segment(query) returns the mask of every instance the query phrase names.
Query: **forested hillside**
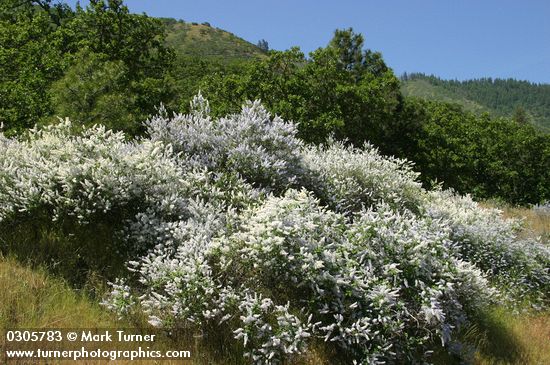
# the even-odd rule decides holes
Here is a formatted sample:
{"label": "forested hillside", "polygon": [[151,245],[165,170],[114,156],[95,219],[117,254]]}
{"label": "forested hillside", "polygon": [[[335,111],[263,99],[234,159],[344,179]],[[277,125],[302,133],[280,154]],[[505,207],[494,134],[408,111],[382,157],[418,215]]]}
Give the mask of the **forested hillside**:
{"label": "forested hillside", "polygon": [[403,95],[420,97],[431,100],[438,100],[460,104],[468,111],[477,112],[488,112],[493,115],[512,118],[523,123],[531,123],[546,132],[550,132],[550,85],[534,83],[512,79],[500,79],[484,78],[464,81],[450,80],[444,80],[433,75],[429,76],[421,73],[414,73],[401,75]]}

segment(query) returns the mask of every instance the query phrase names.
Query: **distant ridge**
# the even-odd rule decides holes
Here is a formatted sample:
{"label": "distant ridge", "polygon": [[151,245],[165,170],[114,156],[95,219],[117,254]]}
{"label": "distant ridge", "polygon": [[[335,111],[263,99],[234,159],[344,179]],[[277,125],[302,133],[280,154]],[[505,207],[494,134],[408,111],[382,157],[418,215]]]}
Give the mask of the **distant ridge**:
{"label": "distant ridge", "polygon": [[523,110],[528,122],[545,131],[550,133],[550,84],[539,84],[511,79],[498,79],[486,78],[463,81],[449,80],[444,80],[436,76],[419,73],[405,74],[401,77],[402,83],[401,89],[404,95],[417,97],[430,100],[439,100],[459,104],[466,110],[476,113],[487,112],[495,116],[512,117]]}

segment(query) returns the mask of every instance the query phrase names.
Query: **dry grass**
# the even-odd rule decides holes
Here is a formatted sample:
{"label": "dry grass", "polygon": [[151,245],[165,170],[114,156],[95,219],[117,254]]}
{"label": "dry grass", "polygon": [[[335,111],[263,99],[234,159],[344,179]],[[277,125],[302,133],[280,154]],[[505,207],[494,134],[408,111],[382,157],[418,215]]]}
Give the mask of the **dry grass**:
{"label": "dry grass", "polygon": [[512,364],[523,365],[550,364],[550,313],[527,314],[515,315],[501,308],[496,308],[483,318],[476,334],[479,348],[475,355],[474,364],[479,365],[499,365]]}
{"label": "dry grass", "polygon": [[188,28],[187,35],[188,41],[207,41],[212,38],[211,37],[212,30],[211,27],[205,25],[199,24],[195,25],[193,25]]}
{"label": "dry grass", "polygon": [[[508,364],[529,365],[550,364],[550,312],[524,314],[518,315],[502,308],[495,308],[479,319],[469,335],[479,349],[476,353],[474,363],[481,365],[501,365]],[[514,207],[485,201],[481,206],[494,207],[501,209],[505,218],[524,219],[524,229],[521,233],[522,237],[541,238],[543,242],[550,244],[550,214],[524,207]]]}
{"label": "dry grass", "polygon": [[[44,269],[27,267],[12,258],[5,258],[0,255],[0,363],[4,362],[5,331],[11,329],[94,329],[131,329],[144,334],[153,333],[153,331],[143,318],[136,317],[131,320],[118,320],[115,315],[102,307],[96,302],[70,288],[64,280],[53,277]],[[165,360],[161,362],[150,360],[139,363],[156,364],[191,364],[195,365],[214,364],[241,364],[240,355],[231,358],[220,352],[226,346],[218,341],[216,344],[193,337],[191,333],[182,333],[176,340],[160,335],[161,340],[150,343],[132,343],[126,346],[117,344],[116,350],[135,350],[139,346],[162,350],[190,350],[192,355],[192,360]],[[54,364],[67,362],[49,360],[49,361],[23,360],[7,362],[9,364]],[[81,360],[70,362],[77,364],[106,364],[106,360]],[[135,364],[135,361],[116,360],[116,364]],[[40,349],[57,349],[46,346]]]}
{"label": "dry grass", "polygon": [[524,233],[526,236],[537,237],[541,237],[547,244],[550,240],[550,214],[546,214],[536,210],[527,208],[506,206],[501,208],[505,217],[524,219],[525,225]]}
{"label": "dry grass", "polygon": [[76,324],[80,327],[107,327],[113,324],[115,319],[111,314],[105,313],[99,305],[92,303],[83,296],[76,293],[60,280],[53,279],[42,269],[32,270],[22,266],[13,259],[0,258],[0,310],[0,328],[18,327],[23,328],[61,328],[70,327]]}
{"label": "dry grass", "polygon": [[536,238],[541,237],[544,242],[550,243],[550,214],[542,212],[542,211],[524,207],[515,207],[490,201],[480,203],[481,206],[486,207],[497,208],[501,210],[504,217],[507,218],[522,219],[524,222],[524,231],[521,233],[523,237],[531,237]]}

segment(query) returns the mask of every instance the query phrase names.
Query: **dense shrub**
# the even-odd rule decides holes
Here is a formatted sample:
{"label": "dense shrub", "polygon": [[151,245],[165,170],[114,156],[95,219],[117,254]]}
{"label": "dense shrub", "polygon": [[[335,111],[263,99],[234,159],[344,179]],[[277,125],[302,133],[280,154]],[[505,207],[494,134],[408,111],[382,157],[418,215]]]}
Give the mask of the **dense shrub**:
{"label": "dense shrub", "polygon": [[101,126],[86,130],[80,135],[71,135],[71,122],[65,120],[57,125],[30,131],[27,138],[21,141],[3,140],[0,158],[1,170],[0,199],[3,203],[0,212],[0,218],[5,219],[16,213],[41,208],[50,209],[53,221],[64,215],[74,216],[84,224],[95,214],[108,212],[137,202],[141,208],[165,204],[153,199],[160,194],[167,198],[181,190],[183,179],[185,172],[176,162],[170,146],[159,142],[145,141],[141,143],[127,142],[123,133],[115,133]]}
{"label": "dense shrub", "polygon": [[550,293],[550,248],[531,239],[519,239],[517,235],[521,222],[516,220],[503,220],[500,211],[496,209],[481,209],[469,196],[458,196],[449,191],[435,191],[430,194],[428,206],[428,215],[438,219],[445,219],[451,229],[451,237],[458,247],[458,257],[474,264],[489,276],[502,287],[513,294],[512,298],[530,299],[532,303],[543,303],[548,300],[548,293]]}
{"label": "dense shrub", "polygon": [[173,79],[170,75],[174,58],[173,51],[165,46],[165,30],[160,20],[141,14],[132,14],[121,0],[91,0],[85,9],[78,5],[75,10],[61,1],[44,0],[32,1],[2,0],[0,7],[0,62],[0,120],[5,124],[6,132],[12,134],[22,134],[38,122],[47,123],[57,115],[70,116],[74,122],[90,126],[97,122],[133,134],[139,134],[141,124],[135,122],[145,118],[155,111],[155,106],[162,102],[170,105],[175,100]]}
{"label": "dense shrub", "polygon": [[351,28],[346,30],[336,30],[333,38],[327,47],[315,50],[306,57],[297,46],[285,51],[270,51],[268,55],[243,65],[237,72],[218,72],[206,76],[201,83],[205,95],[215,103],[214,113],[220,115],[237,110],[244,101],[260,99],[271,112],[276,113],[286,119],[298,122],[299,137],[309,143],[322,143],[333,134],[340,139],[347,139],[359,147],[368,139],[379,147],[391,146],[394,142],[392,138],[397,128],[404,127],[395,125],[398,120],[397,113],[402,101],[399,89],[399,81],[392,71],[385,63],[380,53],[364,49],[363,35],[355,33]]}
{"label": "dense shrub", "polygon": [[414,138],[417,146],[409,150],[407,157],[414,161],[418,170],[422,173],[422,180],[425,186],[433,185],[432,181],[438,181],[446,188],[452,188],[462,194],[470,193],[478,199],[496,198],[515,204],[539,204],[550,198],[550,147],[550,135],[541,133],[530,125],[521,125],[513,121],[500,118],[492,118],[487,115],[478,116],[463,110],[458,106],[441,102],[411,102],[412,109],[417,109],[417,115],[411,117],[418,120],[418,131]]}
{"label": "dense shrub", "polygon": [[365,144],[362,149],[347,147],[342,143],[331,141],[327,146],[311,147],[304,150],[302,157],[308,172],[305,183],[308,188],[316,193],[322,200],[326,204],[340,212],[355,212],[362,208],[384,202],[397,209],[404,208],[416,210],[420,207],[424,193],[420,183],[416,181],[418,174],[412,170],[412,164],[408,161],[391,157],[384,157],[379,154],[378,150],[369,144]]}
{"label": "dense shrub", "polygon": [[185,163],[197,167],[206,168],[211,171],[230,171],[237,172],[248,181],[256,186],[279,191],[292,185],[301,171],[300,151],[303,144],[296,136],[297,130],[294,124],[285,122],[278,117],[273,118],[259,102],[245,104],[240,113],[213,120],[209,115],[210,110],[208,101],[199,94],[191,101],[191,114],[185,115],[179,114],[170,119],[164,111],[146,123],[148,133],[152,141],[161,141],[172,145],[175,151],[183,153],[185,157]]}
{"label": "dense shrub", "polygon": [[[474,201],[447,191],[424,192],[407,161],[385,158],[369,145],[360,150],[334,143],[321,147],[305,147],[296,137],[296,126],[269,115],[258,103],[247,104],[240,113],[217,119],[209,117],[207,101],[197,96],[191,114],[168,117],[165,112],[145,123],[150,136],[130,142],[122,135],[98,126],[72,135],[70,121],[32,132],[23,140],[0,138],[0,228],[24,217],[44,216],[54,225],[73,217],[75,222],[63,232],[78,232],[79,227],[100,227],[108,217],[116,220],[115,246],[127,253],[127,274],[111,276],[113,290],[103,303],[122,314],[144,309],[153,325],[208,333],[213,327],[234,338],[253,363],[276,364],[303,353],[312,341],[328,341],[342,359],[368,364],[424,361],[429,358],[429,349],[436,340],[449,345],[458,326],[493,300],[512,304],[519,298],[537,306],[547,306],[550,282],[548,249],[535,242],[524,243],[517,238],[516,222],[504,220],[497,211],[480,208]],[[98,251],[107,243],[96,241]]]}

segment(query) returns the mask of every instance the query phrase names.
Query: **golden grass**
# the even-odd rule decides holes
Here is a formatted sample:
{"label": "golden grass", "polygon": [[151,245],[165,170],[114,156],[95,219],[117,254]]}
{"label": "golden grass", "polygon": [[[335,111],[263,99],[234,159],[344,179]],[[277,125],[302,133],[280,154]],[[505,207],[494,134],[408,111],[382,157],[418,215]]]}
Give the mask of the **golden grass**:
{"label": "golden grass", "polygon": [[72,290],[62,281],[51,278],[43,269],[32,270],[22,266],[13,259],[0,258],[0,310],[0,328],[18,327],[23,328],[63,328],[78,325],[78,327],[108,327],[114,324],[116,319],[112,314],[106,312],[97,304],[92,303],[88,299]]}
{"label": "golden grass", "polygon": [[[96,302],[70,288],[64,280],[53,277],[43,269],[30,268],[22,265],[13,258],[5,258],[0,255],[0,363],[4,362],[4,336],[6,330],[15,329],[72,329],[83,328],[92,329],[96,328],[111,329],[132,328],[148,333],[148,324],[141,318],[136,317],[131,321],[118,320],[114,314],[106,310]],[[160,362],[146,360],[147,364],[222,364],[213,360],[212,352],[188,340],[189,336],[183,341],[174,342],[164,337],[161,343],[154,342],[155,348],[163,350],[189,350],[192,354],[192,360],[167,360]],[[9,364],[46,364],[68,363],[62,361],[10,360]],[[126,350],[134,350],[141,345],[143,349],[151,343],[131,343],[128,348],[122,347],[117,349]],[[93,360],[70,361],[76,364],[103,364],[107,361]],[[135,361],[116,360],[116,364],[135,364]],[[55,349],[46,345],[43,349]]]}
{"label": "golden grass", "polygon": [[211,39],[211,32],[214,31],[211,27],[205,25],[199,24],[195,25],[191,25],[188,29],[187,34],[187,38],[188,40],[203,41],[207,41],[207,40]]}
{"label": "golden grass", "polygon": [[[476,353],[474,363],[480,365],[499,365],[510,364],[527,365],[550,364],[550,312],[521,314],[517,315],[503,308],[494,308],[493,310],[485,314],[471,330],[470,339],[475,338],[474,341],[479,349]],[[488,202],[484,202],[480,205],[487,207],[495,207],[501,210],[505,218],[524,219],[524,230],[520,233],[522,237],[541,238],[543,242],[550,244],[550,215],[530,208],[516,207]]]}
{"label": "golden grass", "polygon": [[502,308],[496,308],[483,318],[476,334],[479,348],[475,355],[474,365],[497,365],[514,364],[521,365],[550,364],[550,312],[515,315]]}
{"label": "golden grass", "polygon": [[[68,287],[62,280],[52,278],[42,269],[36,269],[32,270],[21,265],[15,259],[0,258],[0,309],[0,331],[19,328],[35,329],[58,328],[116,328],[118,324],[113,314],[105,311],[96,303],[92,302]],[[43,364],[60,363],[55,361],[42,361],[26,359],[26,360],[12,360],[8,363],[17,364]],[[99,364],[102,362],[89,360],[82,360],[75,363],[82,364]],[[3,359],[3,351],[0,351],[0,363]],[[0,350],[5,345],[0,342]],[[122,364],[129,363],[121,361]]]}
{"label": "golden grass", "polygon": [[550,214],[545,214],[539,211],[533,209],[518,207],[513,207],[505,206],[500,208],[503,212],[503,216],[510,218],[517,218],[524,219],[525,225],[524,233],[526,236],[537,237],[542,237],[543,240],[548,243],[550,239]]}
{"label": "golden grass", "polygon": [[541,237],[544,242],[550,243],[550,214],[544,213],[531,208],[521,207],[515,207],[504,204],[491,201],[480,202],[481,207],[496,208],[502,211],[503,217],[507,218],[522,219],[524,222],[524,230],[520,233],[524,237],[529,237],[536,238]]}

